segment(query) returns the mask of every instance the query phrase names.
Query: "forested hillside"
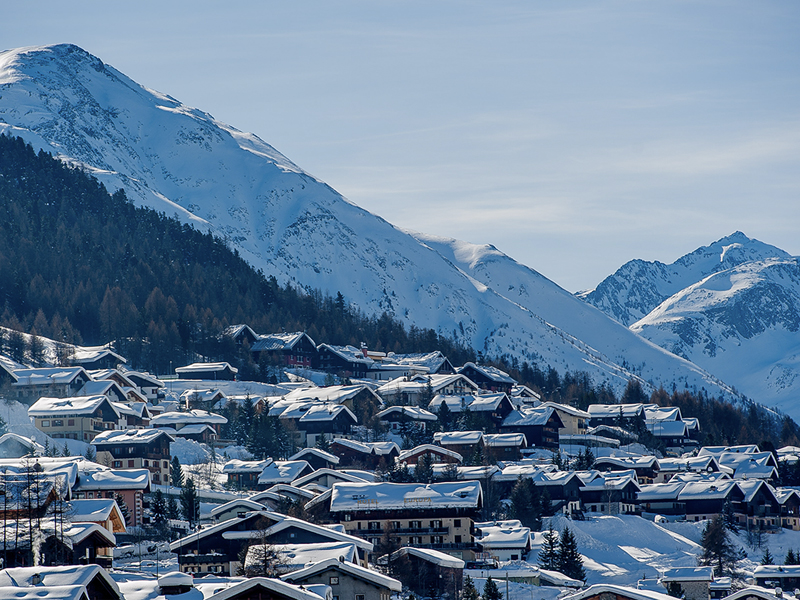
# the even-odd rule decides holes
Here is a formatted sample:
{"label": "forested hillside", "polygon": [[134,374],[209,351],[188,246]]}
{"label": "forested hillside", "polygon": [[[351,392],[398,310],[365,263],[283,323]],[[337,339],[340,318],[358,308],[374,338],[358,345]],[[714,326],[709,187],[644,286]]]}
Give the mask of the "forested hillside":
{"label": "forested hillside", "polygon": [[111,195],[92,177],[41,152],[37,154],[20,139],[0,135],[0,279],[1,325],[67,342],[97,344],[114,340],[132,365],[164,374],[172,361],[194,360],[197,355],[213,360],[229,353],[219,335],[228,324],[246,323],[259,332],[306,330],[313,339],[335,344],[367,344],[376,350],[413,352],[440,349],[457,361],[472,359],[472,353],[429,330],[406,329],[388,316],[367,317],[346,300],[346,289],[334,297],[317,292],[308,295],[256,272],[220,240],[152,210],[134,207],[121,191]]}

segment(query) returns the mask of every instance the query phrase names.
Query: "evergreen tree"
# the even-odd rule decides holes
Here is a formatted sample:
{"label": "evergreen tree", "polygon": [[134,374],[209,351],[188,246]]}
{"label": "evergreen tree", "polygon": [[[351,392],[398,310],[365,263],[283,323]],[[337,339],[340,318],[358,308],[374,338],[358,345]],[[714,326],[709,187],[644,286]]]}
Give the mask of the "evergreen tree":
{"label": "evergreen tree", "polygon": [[770,552],[769,547],[767,547],[763,555],[761,563],[763,565],[773,565],[774,563],[774,559]]}
{"label": "evergreen tree", "polygon": [[160,489],[158,489],[153,494],[151,500],[151,511],[154,522],[157,526],[165,524],[168,518],[168,508],[166,499]]}
{"label": "evergreen tree", "polygon": [[417,482],[427,484],[433,482],[434,478],[433,460],[430,453],[426,453],[419,457],[415,470],[414,477]]}
{"label": "evergreen tree", "polygon": [[174,496],[170,496],[167,502],[167,515],[168,519],[179,519],[180,515],[178,503]]}
{"label": "evergreen tree", "polygon": [[193,528],[197,521],[199,514],[199,498],[197,494],[193,478],[188,478],[180,494],[180,501],[183,518],[189,522],[191,528]]}
{"label": "evergreen tree", "polygon": [[503,594],[499,590],[497,584],[493,580],[491,576],[489,576],[486,581],[484,585],[483,593],[481,596],[481,600],[503,600]]}
{"label": "evergreen tree", "polygon": [[784,562],[784,565],[796,565],[800,564],[800,562],[796,554],[791,547],[787,552]]}
{"label": "evergreen tree", "polygon": [[571,578],[578,580],[585,581],[586,575],[583,565],[582,557],[578,550],[577,543],[572,532],[567,525],[562,533],[559,545],[558,554],[558,571]]}
{"label": "evergreen tree", "polygon": [[453,418],[452,413],[449,408],[446,402],[442,401],[439,406],[437,411],[438,423],[440,427],[441,431],[450,431],[453,424]]}
{"label": "evergreen tree", "polygon": [[330,448],[330,443],[327,438],[325,433],[323,431],[318,437],[315,444],[316,448],[323,451],[328,452]]}
{"label": "evergreen tree", "polygon": [[551,524],[548,529],[543,535],[543,544],[539,554],[539,565],[542,569],[556,571],[559,569],[559,542],[558,535],[553,529]]}
{"label": "evergreen tree", "polygon": [[590,448],[587,448],[584,457],[586,468],[586,470],[590,470],[593,468],[595,461],[595,457]]}
{"label": "evergreen tree", "polygon": [[179,460],[177,456],[172,457],[170,472],[171,485],[179,488],[183,488],[184,484],[184,477],[181,465]]}
{"label": "evergreen tree", "polygon": [[703,551],[700,562],[704,565],[714,566],[715,575],[720,576],[733,571],[736,561],[741,557],[730,540],[722,516],[718,515],[711,520],[707,522],[702,535],[701,544]]}
{"label": "evergreen tree", "polygon": [[88,445],[84,454],[84,456],[86,460],[94,462],[96,459],[96,453],[93,445]]}
{"label": "evergreen tree", "polygon": [[129,518],[129,509],[123,497],[119,494],[115,492],[114,497],[116,502],[119,507],[121,513],[126,524],[130,525]]}
{"label": "evergreen tree", "polygon": [[480,600],[480,595],[479,595],[472,579],[469,575],[466,575],[464,579],[462,594],[461,600]]}
{"label": "evergreen tree", "polygon": [[740,528],[738,518],[735,513],[732,504],[729,499],[726,499],[723,506],[722,516],[724,521],[725,527],[733,533],[738,533]]}
{"label": "evergreen tree", "polygon": [[534,530],[538,530],[541,524],[541,506],[538,501],[539,495],[531,479],[519,476],[510,495],[510,516],[520,521],[524,527],[528,527]]}
{"label": "evergreen tree", "polygon": [[71,456],[72,454],[69,448],[69,446],[66,440],[65,439],[64,445],[62,451],[62,456],[67,457]]}

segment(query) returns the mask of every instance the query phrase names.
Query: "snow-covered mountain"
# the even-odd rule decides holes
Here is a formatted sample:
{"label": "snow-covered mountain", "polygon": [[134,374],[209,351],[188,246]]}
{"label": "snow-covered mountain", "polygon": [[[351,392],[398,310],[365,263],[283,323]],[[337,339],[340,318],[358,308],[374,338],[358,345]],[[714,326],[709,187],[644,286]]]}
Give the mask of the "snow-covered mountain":
{"label": "snow-covered mountain", "polygon": [[726,381],[734,382],[739,391],[756,398],[770,397],[773,405],[796,418],[800,411],[796,401],[800,387],[800,258],[771,258],[747,262],[711,275],[673,295],[640,320],[631,325],[631,330],[715,373]]}
{"label": "snow-covered mountain", "polygon": [[778,248],[747,237],[743,232],[737,232],[683,256],[671,264],[666,264],[656,261],[631,260],[619,268],[616,272],[605,279],[593,290],[581,292],[576,295],[627,326],[643,318],[669,297],[712,274],[749,262],[770,258],[790,258],[789,254]]}
{"label": "snow-covered mountain", "polygon": [[368,313],[388,312],[407,322],[457,338],[490,355],[504,354],[564,369],[588,371],[597,382],[606,381],[619,391],[633,371],[654,384],[684,383],[716,393],[730,389],[700,368],[645,341],[532,270],[515,262],[494,248],[406,233],[351,203],[327,185],[308,174],[255,135],[244,133],[168,96],[143,87],[74,45],[58,45],[0,52],[0,132],[19,135],[34,145],[90,170],[110,189],[124,188],[131,199],[225,238],[252,265],[279,280],[342,295]]}
{"label": "snow-covered mountain", "polygon": [[577,296],[629,326],[631,330],[669,351],[689,360],[735,386],[742,394],[777,407],[796,418],[800,417],[800,408],[795,401],[800,390],[800,262],[782,250],[736,232],[707,246],[702,247],[670,264],[634,260],[627,263],[593,290]]}

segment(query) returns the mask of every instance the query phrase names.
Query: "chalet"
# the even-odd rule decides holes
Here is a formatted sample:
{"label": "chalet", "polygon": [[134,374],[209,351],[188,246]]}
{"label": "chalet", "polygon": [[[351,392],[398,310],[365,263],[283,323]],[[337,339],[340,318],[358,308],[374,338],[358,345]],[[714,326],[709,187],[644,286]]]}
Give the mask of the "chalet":
{"label": "chalet", "polygon": [[455,369],[449,359],[443,355],[440,351],[436,351],[429,353],[403,354],[389,352],[386,359],[396,364],[420,367],[426,369],[427,374],[451,374],[455,373]]}
{"label": "chalet", "polygon": [[247,324],[240,324],[227,327],[224,332],[224,335],[231,338],[238,346],[246,345],[252,349],[252,347],[260,337]]}
{"label": "chalet", "polygon": [[483,433],[480,431],[456,431],[454,432],[438,432],[434,434],[434,443],[444,448],[468,458],[483,450]]}
{"label": "chalet", "polygon": [[262,511],[266,509],[265,505],[259,502],[248,499],[240,498],[214,507],[208,514],[208,519],[216,523],[223,522],[235,518],[244,518],[247,513],[255,511]]}
{"label": "chalet", "polygon": [[358,425],[358,421],[355,415],[344,405],[328,404],[313,404],[303,411],[299,418],[294,419],[281,415],[280,419],[292,421],[294,427],[302,437],[301,442],[306,446],[315,446],[320,438],[324,437],[330,440],[336,438],[349,435],[353,426]]}
{"label": "chalet", "polygon": [[294,481],[293,485],[314,491],[320,493],[331,489],[335,483],[344,482],[353,482],[362,483],[367,481],[349,472],[332,470],[332,469],[323,468],[301,477]]}
{"label": "chalet", "polygon": [[800,494],[797,490],[789,488],[779,488],[775,490],[775,495],[780,505],[781,517],[781,525],[782,527],[796,531],[800,530]]}
{"label": "chalet", "polygon": [[287,368],[301,368],[310,369],[316,366],[318,353],[316,343],[304,332],[296,332],[292,333],[284,333],[259,336],[258,340],[252,343],[250,348],[255,362],[260,364],[266,358],[273,364],[278,364]]}
{"label": "chalet", "polygon": [[[361,423],[366,423],[382,408],[383,403],[380,397],[368,386],[361,384],[347,386],[341,385],[305,388],[294,390],[284,395],[276,402],[270,402],[271,408],[276,408],[280,406],[287,406],[299,403],[324,404],[338,404],[347,407]],[[274,414],[271,409],[270,414]]]}
{"label": "chalet", "polygon": [[622,472],[634,470],[639,484],[653,484],[660,469],[659,461],[653,456],[642,456],[616,457],[608,456],[606,457],[596,457],[593,469],[603,472]]}
{"label": "chalet", "polygon": [[317,348],[318,369],[350,378],[365,378],[368,370],[375,362],[367,356],[366,348],[358,349],[352,346],[337,346],[326,344],[320,344]]}
{"label": "chalet", "polygon": [[225,394],[219,389],[204,389],[192,388],[184,390],[180,395],[178,404],[188,410],[197,409],[210,411],[217,405],[225,406],[227,398]]}
{"label": "chalet", "polygon": [[280,579],[299,585],[307,586],[313,584],[330,586],[335,598],[370,598],[376,600],[390,600],[393,593],[398,593],[402,591],[402,584],[397,580],[375,571],[347,561],[341,561],[337,558],[330,558],[283,575]]}
{"label": "chalet", "polygon": [[513,411],[505,419],[500,427],[500,431],[506,433],[524,433],[528,446],[553,450],[559,450],[559,430],[564,427],[557,411],[551,407],[538,407],[536,408],[526,408]]}
{"label": "chalet", "polygon": [[485,391],[509,393],[513,387],[517,382],[506,373],[494,367],[486,366],[468,362],[457,370],[458,373],[464,375]]}
{"label": "chalet", "polygon": [[527,447],[527,442],[524,434],[520,433],[504,433],[502,434],[484,434],[483,439],[485,449],[485,453],[488,459],[492,461],[508,461],[519,460],[521,457],[521,450]]}
{"label": "chalet", "polygon": [[539,408],[552,408],[558,415],[562,422],[563,426],[558,429],[559,437],[563,435],[583,435],[587,433],[587,425],[591,417],[590,413],[567,405],[553,402],[546,402],[539,405]]}
{"label": "chalet", "polygon": [[753,575],[756,585],[768,588],[779,588],[789,590],[800,588],[800,565],[759,565],[754,570]]}
{"label": "chalet", "polygon": [[170,444],[176,440],[164,430],[154,429],[127,429],[129,430],[106,431],[97,435],[92,442],[97,451],[97,461],[103,464],[110,464],[113,468],[138,469],[144,468],[150,470],[152,483],[167,485],[170,480]]}
{"label": "chalet", "polygon": [[776,496],[772,487],[763,480],[756,479],[737,480],[738,486],[744,494],[741,507],[741,513],[744,518],[743,525],[749,531],[754,529],[759,530],[774,531],[781,528],[781,504]]}
{"label": "chalet", "polygon": [[[96,564],[80,565],[73,564],[68,566],[47,566],[41,565],[33,567],[7,568],[0,572],[0,587],[12,587],[21,592],[29,588],[37,592],[30,597],[56,598],[48,591],[54,588],[73,586],[82,588],[87,600],[124,600],[117,584],[105,569]],[[19,598],[25,597],[20,593]]]}
{"label": "chalet", "polygon": [[712,481],[690,482],[685,485],[678,495],[677,502],[685,504],[686,516],[687,521],[698,521],[710,519],[723,513],[726,503],[733,507],[740,506],[744,499],[744,493],[734,480],[721,481]]}
{"label": "chalet", "polygon": [[126,359],[112,350],[103,346],[97,347],[80,347],[76,348],[70,357],[69,362],[74,366],[79,366],[87,370],[100,369],[114,369],[119,365],[127,363]]}
{"label": "chalet", "polygon": [[673,597],[667,594],[648,590],[640,590],[624,586],[605,584],[595,584],[576,593],[565,597],[564,600],[671,600]]}
{"label": "chalet", "polygon": [[391,381],[378,388],[377,393],[385,400],[398,404],[409,405],[414,404],[429,403],[434,396],[439,394],[453,396],[474,394],[478,392],[478,386],[464,375],[454,374],[443,374],[439,375],[416,376],[408,380],[398,379]]}
{"label": "chalet", "polygon": [[198,409],[194,409],[184,412],[173,411],[160,414],[153,417],[150,422],[151,427],[156,428],[170,428],[175,430],[177,435],[181,435],[180,433],[183,428],[192,425],[209,425],[219,437],[221,425],[227,423],[227,419],[224,416]]}
{"label": "chalet", "polygon": [[136,388],[137,386],[132,380],[127,377],[120,371],[115,368],[107,368],[105,369],[92,369],[87,371],[92,380],[97,381],[113,381],[119,385],[121,389],[132,388]]}
{"label": "chalet", "polygon": [[428,456],[432,463],[459,464],[463,462],[463,457],[456,452],[439,446],[428,444],[424,444],[411,449],[400,452],[397,458],[397,462],[412,465],[416,465],[422,456]]}
{"label": "chalet", "polygon": [[400,378],[409,379],[417,375],[440,374],[453,374],[455,370],[449,360],[438,351],[425,354],[416,354],[376,353],[368,351],[366,355],[374,360],[373,364],[369,368],[366,377],[378,381],[388,381]]}
{"label": "chalet", "polygon": [[452,600],[460,597],[463,584],[463,570],[466,562],[455,557],[450,554],[427,548],[413,547],[404,547],[392,553],[388,559],[388,565],[391,572],[406,586],[415,594],[422,598],[430,596],[432,590]]}
{"label": "chalet", "polygon": [[82,367],[41,368],[13,370],[13,374],[16,380],[11,386],[10,396],[24,404],[31,404],[41,397],[58,397],[63,398],[77,395],[79,390],[91,379],[88,374]]}
{"label": "chalet", "polygon": [[226,362],[217,362],[215,363],[194,363],[183,367],[179,367],[175,369],[176,374],[182,379],[197,380],[223,380],[230,381],[235,380],[238,370]]}
{"label": "chalet", "polygon": [[647,428],[654,437],[663,442],[666,448],[671,449],[681,449],[688,445],[697,446],[696,442],[690,439],[689,433],[689,429],[686,423],[682,421],[655,421],[647,423]]}
{"label": "chalet", "polygon": [[333,542],[344,542],[355,545],[361,554],[372,551],[372,544],[359,538],[311,523],[269,511],[246,512],[244,517],[231,519],[193,533],[170,544],[170,550],[178,555],[178,565],[181,572],[194,574],[209,573],[226,576],[235,575],[241,566],[242,550],[249,545],[257,538],[262,538],[273,544],[287,544]]}
{"label": "chalet", "polygon": [[433,398],[428,406],[428,411],[439,412],[441,404],[446,404],[448,409],[451,413],[458,414],[468,411],[476,415],[485,415],[487,425],[498,427],[507,416],[513,411],[514,407],[506,393],[501,392],[492,394],[476,395],[450,395],[438,394]]}
{"label": "chalet", "polygon": [[686,513],[686,507],[684,503],[678,501],[678,496],[687,483],[677,481],[673,482],[646,485],[642,485],[637,495],[640,508],[642,512],[670,516],[685,517]]}
{"label": "chalet", "polygon": [[330,443],[329,451],[340,458],[339,467],[354,466],[369,469],[375,469],[382,461],[386,466],[392,465],[399,454],[399,448],[395,442],[359,442],[347,439],[337,438]]}
{"label": "chalet", "polygon": [[121,510],[117,503],[114,499],[76,499],[71,501],[69,510],[70,518],[73,522],[89,522],[94,523],[103,527],[109,532],[115,534],[126,533],[126,522]]}
{"label": "chalet", "polygon": [[0,436],[0,459],[11,458],[20,458],[30,455],[39,455],[44,454],[44,447],[39,444],[34,440],[17,434],[9,432]]}
{"label": "chalet", "polygon": [[626,429],[630,429],[637,430],[646,425],[646,419],[645,404],[615,404],[609,405],[593,404],[588,407],[588,411],[591,416],[591,426],[603,425],[616,426]]}
{"label": "chalet", "polygon": [[165,387],[164,383],[152,375],[148,373],[132,371],[125,371],[123,375],[128,379],[144,394],[149,401],[153,401],[163,396],[163,391]]}
{"label": "chalet", "polygon": [[376,414],[378,418],[392,433],[399,434],[413,427],[419,430],[425,430],[427,426],[438,421],[438,417],[434,414],[425,409],[414,406],[392,406]]}
{"label": "chalet", "polygon": [[149,469],[113,469],[86,461],[82,464],[73,489],[73,498],[82,499],[97,499],[101,498],[114,499],[118,494],[128,508],[127,525],[139,525],[143,524],[144,510],[143,504],[144,495],[150,492],[151,479]]}
{"label": "chalet", "polygon": [[79,440],[85,442],[91,442],[98,433],[109,430],[115,430],[121,427],[121,416],[118,410],[106,395],[96,396],[79,396],[67,398],[55,398],[43,397],[38,399],[28,410],[28,415],[34,420],[34,424],[39,430],[56,439],[63,438]]}
{"label": "chalet", "polygon": [[531,549],[531,530],[527,527],[523,527],[519,521],[494,521],[475,524],[476,534],[480,535],[476,539],[476,543],[483,553],[498,561],[515,561],[524,560]]}
{"label": "chalet", "polygon": [[[286,483],[276,483],[262,492],[250,497],[257,501],[261,501],[263,497],[266,501],[267,497],[266,494],[270,494],[276,496],[279,500],[279,504],[285,505],[287,503],[305,503],[315,497],[315,492]],[[285,512],[284,509],[278,512]]]}
{"label": "chalet", "polygon": [[771,452],[736,452],[726,451],[717,455],[716,459],[720,467],[727,468],[733,471],[733,475],[734,479],[754,478],[763,479],[769,481],[778,481],[777,461]]}
{"label": "chalet", "polygon": [[474,549],[472,534],[472,522],[482,505],[482,490],[479,482],[450,482],[425,485],[389,483],[335,483],[330,497],[330,513],[344,528],[347,533],[367,539],[377,545],[385,532],[402,546],[411,546],[438,549],[446,548],[449,554],[472,557]]}
{"label": "chalet", "polygon": [[312,447],[302,449],[287,459],[290,460],[304,460],[315,470],[326,468],[333,469],[338,465],[340,461],[339,457],[318,448]]}
{"label": "chalet", "polygon": [[272,459],[268,458],[264,460],[244,460],[234,459],[230,460],[223,465],[222,473],[227,476],[227,483],[239,488],[250,489],[255,489],[257,485],[259,477],[266,467],[272,463]]}
{"label": "chalet", "polygon": [[696,456],[681,458],[667,458],[659,459],[659,469],[653,482],[656,483],[663,483],[668,482],[676,475],[682,473],[712,473],[719,472],[720,468],[716,460],[713,456],[707,455],[705,456]]}
{"label": "chalet", "polygon": [[637,512],[638,506],[637,495],[640,489],[633,471],[624,474],[602,475],[597,477],[580,488],[580,494],[581,502],[587,512],[611,515],[626,514],[633,514]]}

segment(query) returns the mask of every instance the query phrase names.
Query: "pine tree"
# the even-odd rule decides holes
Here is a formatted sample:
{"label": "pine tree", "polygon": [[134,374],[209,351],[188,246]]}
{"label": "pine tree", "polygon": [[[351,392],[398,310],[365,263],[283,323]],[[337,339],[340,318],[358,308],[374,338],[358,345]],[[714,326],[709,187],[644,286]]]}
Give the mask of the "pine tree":
{"label": "pine tree", "polygon": [[774,563],[774,559],[769,549],[769,547],[767,547],[763,555],[761,563],[763,565],[773,565]]}
{"label": "pine tree", "polygon": [[586,470],[590,470],[593,468],[595,461],[595,457],[590,448],[587,448],[584,457],[585,462],[586,466]]}
{"label": "pine tree", "polygon": [[798,565],[798,559],[796,554],[791,547],[787,552],[784,562],[784,565]]}
{"label": "pine tree", "polygon": [[464,581],[461,600],[480,600],[480,595],[479,595],[472,579],[469,575],[466,575]]}
{"label": "pine tree", "polygon": [[94,462],[96,458],[96,453],[93,445],[88,445],[85,452],[84,457],[89,461]]}
{"label": "pine tree", "polygon": [[514,486],[510,495],[510,516],[520,521],[524,527],[528,527],[532,529],[538,530],[541,523],[541,506],[539,500],[539,495],[531,479],[525,479],[520,476]]}
{"label": "pine tree", "polygon": [[543,544],[539,554],[539,565],[542,569],[555,571],[559,569],[559,543],[558,534],[553,529],[551,524],[548,529],[543,535]]}
{"label": "pine tree", "polygon": [[714,566],[715,575],[720,576],[733,570],[736,562],[739,558],[739,554],[731,542],[722,516],[718,515],[711,520],[707,522],[702,535],[701,543],[703,550],[701,558],[701,564]]}
{"label": "pine tree", "polygon": [[418,460],[415,470],[414,477],[417,482],[427,484],[433,482],[434,478],[433,460],[430,453],[424,453]]}
{"label": "pine tree", "polygon": [[586,575],[583,565],[582,557],[579,552],[575,538],[568,525],[562,533],[559,545],[558,556],[558,571],[571,578],[578,580],[585,581]]}
{"label": "pine tree", "polygon": [[449,408],[446,402],[442,401],[439,406],[437,413],[438,423],[442,431],[450,431],[452,424],[452,413]]}
{"label": "pine tree", "polygon": [[166,523],[168,517],[167,510],[168,512],[167,502],[161,490],[159,489],[152,494],[151,511],[154,522],[157,526]]}
{"label": "pine tree", "polygon": [[174,496],[170,496],[167,502],[167,515],[168,519],[179,519],[180,517],[179,509],[177,500]]}
{"label": "pine tree", "polygon": [[64,445],[62,451],[62,456],[67,457],[71,456],[72,454],[69,448],[67,441],[65,439]]}
{"label": "pine tree", "polygon": [[489,576],[486,581],[484,585],[483,593],[481,596],[481,600],[502,600],[503,594],[499,590],[496,584],[493,580],[491,576]]}
{"label": "pine tree", "polygon": [[323,431],[318,437],[315,444],[315,448],[328,452],[330,448],[330,443],[327,438],[325,433]]}
{"label": "pine tree", "polygon": [[199,498],[197,494],[193,478],[188,478],[185,483],[180,495],[181,508],[184,519],[188,521],[191,527],[193,528],[199,516]]}
{"label": "pine tree", "polygon": [[184,484],[184,477],[181,465],[179,460],[177,456],[173,456],[171,463],[171,469],[170,473],[171,481],[171,485],[179,488],[183,488]]}
{"label": "pine tree", "polygon": [[123,497],[119,494],[115,492],[114,498],[122,514],[124,522],[130,525],[129,518],[129,509]]}

